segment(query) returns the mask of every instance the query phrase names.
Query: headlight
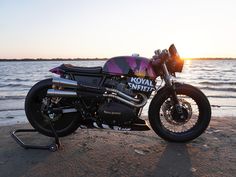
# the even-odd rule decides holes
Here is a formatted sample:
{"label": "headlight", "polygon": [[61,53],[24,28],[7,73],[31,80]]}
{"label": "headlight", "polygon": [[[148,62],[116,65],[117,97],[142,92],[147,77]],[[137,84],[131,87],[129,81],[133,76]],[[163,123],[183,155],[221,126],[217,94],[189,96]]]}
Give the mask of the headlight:
{"label": "headlight", "polygon": [[173,73],[178,72],[182,72],[184,61],[185,60],[181,59],[174,44],[172,44],[169,48],[169,52],[171,57],[170,58],[168,62],[167,61],[167,65],[169,72]]}

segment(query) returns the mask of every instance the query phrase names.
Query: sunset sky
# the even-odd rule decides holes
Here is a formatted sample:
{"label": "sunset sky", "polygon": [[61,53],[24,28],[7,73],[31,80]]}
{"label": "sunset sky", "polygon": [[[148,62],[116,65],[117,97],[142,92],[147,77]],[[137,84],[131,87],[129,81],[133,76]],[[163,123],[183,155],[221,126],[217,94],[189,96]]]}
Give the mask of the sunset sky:
{"label": "sunset sky", "polygon": [[151,57],[155,49],[162,48],[160,49],[168,48],[170,44],[175,43],[180,55],[185,58],[190,57],[236,57],[236,0],[0,0],[0,58],[73,58],[110,57],[120,55],[130,55],[133,53],[138,53],[142,56]]}

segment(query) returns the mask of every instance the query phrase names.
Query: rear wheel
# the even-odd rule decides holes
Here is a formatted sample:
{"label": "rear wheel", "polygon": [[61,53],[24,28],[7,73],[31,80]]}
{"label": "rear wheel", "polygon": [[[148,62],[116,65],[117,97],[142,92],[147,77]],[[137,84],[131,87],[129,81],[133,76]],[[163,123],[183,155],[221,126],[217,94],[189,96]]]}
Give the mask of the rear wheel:
{"label": "rear wheel", "polygon": [[163,89],[159,94],[154,97],[150,105],[149,110],[149,120],[151,125],[153,129],[159,136],[168,141],[179,142],[184,142],[192,140],[201,135],[205,130],[208,126],[210,121],[211,115],[211,108],[208,100],[204,94],[198,89],[190,85],[184,84],[176,84],[176,92],[180,105],[182,112],[180,115],[174,105],[170,95],[168,91]]}
{"label": "rear wheel", "polygon": [[62,113],[61,109],[68,109],[73,108],[74,102],[76,101],[75,98],[54,98],[46,96],[48,90],[52,85],[52,79],[47,79],[39,82],[32,87],[27,95],[25,102],[25,110],[27,118],[32,126],[39,132],[47,136],[54,136],[50,126],[50,121],[51,121],[59,137],[70,135],[72,133],[78,128],[81,115],[78,112]]}

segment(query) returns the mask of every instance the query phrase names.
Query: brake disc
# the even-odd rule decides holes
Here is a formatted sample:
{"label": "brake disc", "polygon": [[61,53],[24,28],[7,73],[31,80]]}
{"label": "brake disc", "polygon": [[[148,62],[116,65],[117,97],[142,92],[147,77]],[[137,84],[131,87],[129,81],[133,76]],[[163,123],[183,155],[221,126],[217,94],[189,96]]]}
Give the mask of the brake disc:
{"label": "brake disc", "polygon": [[184,99],[179,99],[180,106],[181,106],[183,110],[187,111],[187,114],[184,115],[187,115],[184,120],[185,121],[176,121],[174,117],[172,117],[176,114],[173,113],[174,108],[174,104],[169,100],[165,101],[162,106],[161,108],[163,112],[163,115],[166,121],[171,124],[174,125],[181,125],[189,121],[192,116],[192,108],[190,103]]}

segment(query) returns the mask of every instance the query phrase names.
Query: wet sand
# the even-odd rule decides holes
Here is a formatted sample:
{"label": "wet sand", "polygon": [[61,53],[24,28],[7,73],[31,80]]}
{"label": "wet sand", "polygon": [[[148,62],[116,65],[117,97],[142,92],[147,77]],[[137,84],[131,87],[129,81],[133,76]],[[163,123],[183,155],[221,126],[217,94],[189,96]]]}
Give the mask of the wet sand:
{"label": "wet sand", "polygon": [[[27,124],[0,127],[0,177],[7,177],[23,176],[28,177],[43,177],[48,176],[53,177],[68,176],[72,177],[85,176],[112,176],[116,177],[121,176],[135,176],[139,177],[146,176],[175,177],[189,177],[193,176],[216,177],[233,177],[236,173],[236,118],[231,117],[224,118],[222,117],[212,118],[211,124],[206,132],[192,142],[184,144],[172,143],[168,143],[157,136],[152,130],[144,132],[122,132],[94,129],[86,130],[79,129],[73,134],[67,137],[61,139],[62,145],[62,149],[56,152],[44,150],[36,150],[24,149],[18,145],[10,136],[10,132],[17,128],[26,128],[31,126]],[[46,144],[53,140],[36,133],[32,134],[21,134],[21,137],[27,142],[42,143]]]}

